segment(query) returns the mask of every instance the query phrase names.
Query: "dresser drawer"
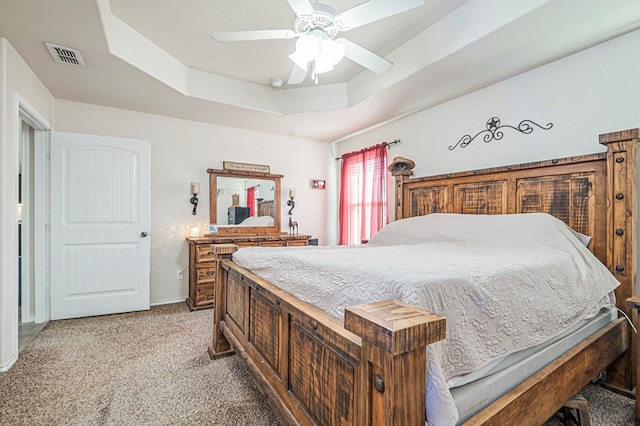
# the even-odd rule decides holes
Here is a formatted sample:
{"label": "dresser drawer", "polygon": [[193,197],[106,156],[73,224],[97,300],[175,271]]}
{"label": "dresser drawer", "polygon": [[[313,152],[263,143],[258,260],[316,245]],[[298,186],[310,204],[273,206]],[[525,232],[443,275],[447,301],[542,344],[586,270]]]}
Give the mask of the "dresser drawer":
{"label": "dresser drawer", "polygon": [[258,244],[258,243],[251,241],[243,241],[241,242],[233,242],[230,244],[234,244],[238,246],[238,248],[251,247],[257,246]]}
{"label": "dresser drawer", "polygon": [[215,266],[213,267],[196,267],[196,279],[198,285],[206,283],[214,283],[216,276],[216,270]]}
{"label": "dresser drawer", "polygon": [[195,249],[195,258],[196,256],[195,262],[197,263],[214,262],[215,260],[213,252],[211,252],[210,248],[210,244],[203,244],[201,245],[197,245]]}
{"label": "dresser drawer", "polygon": [[[258,246],[269,247],[296,246],[306,246],[308,242],[308,236],[301,236],[293,239],[291,235],[285,234],[278,235],[267,234],[263,235],[239,235],[189,239],[189,293],[186,303],[190,310],[208,309],[214,306],[214,289],[217,278],[216,258],[213,251],[217,251],[220,257],[228,257],[235,249],[231,244],[241,248]],[[213,250],[212,245],[217,245]]]}
{"label": "dresser drawer", "polygon": [[276,240],[277,241],[264,241],[259,243],[260,246],[265,247],[280,247],[284,245],[284,243],[285,242]]}
{"label": "dresser drawer", "polygon": [[196,306],[209,305],[213,303],[214,299],[214,285],[208,285],[206,286],[198,286],[195,291],[195,301],[194,305]]}

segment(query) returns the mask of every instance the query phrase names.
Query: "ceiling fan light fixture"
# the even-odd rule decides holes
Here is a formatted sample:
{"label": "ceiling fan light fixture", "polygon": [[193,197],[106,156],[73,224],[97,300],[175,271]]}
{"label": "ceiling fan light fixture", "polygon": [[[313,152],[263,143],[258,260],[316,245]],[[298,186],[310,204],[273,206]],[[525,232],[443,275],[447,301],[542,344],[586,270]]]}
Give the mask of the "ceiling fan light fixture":
{"label": "ceiling fan light fixture", "polygon": [[296,43],[296,51],[288,56],[300,69],[307,70],[309,62],[313,62],[314,75],[324,73],[333,70],[334,66],[342,60],[345,55],[346,50],[345,46],[328,37],[324,32],[317,30],[301,36]]}
{"label": "ceiling fan light fixture", "polygon": [[334,69],[334,67],[326,62],[321,62],[323,61],[316,60],[314,63],[313,73],[317,75],[318,74],[320,74],[328,72]]}
{"label": "ceiling fan light fixture", "polygon": [[308,64],[310,61],[305,55],[296,50],[295,52],[289,55],[289,57],[295,64],[295,65],[304,70],[307,70]]}
{"label": "ceiling fan light fixture", "polygon": [[315,75],[325,73],[334,69],[334,66],[342,60],[346,51],[345,46],[328,38],[321,41],[318,55],[314,58],[313,73]]}
{"label": "ceiling fan light fixture", "polygon": [[306,59],[307,62],[314,60],[318,56],[320,48],[320,39],[314,34],[307,34],[300,37],[296,42],[296,50],[295,54],[301,59]]}
{"label": "ceiling fan light fixture", "polygon": [[320,53],[317,58],[321,58],[327,62],[331,64],[332,67],[339,63],[343,58],[345,56],[346,50],[345,46],[342,45],[331,39],[326,39],[321,42],[320,47]]}

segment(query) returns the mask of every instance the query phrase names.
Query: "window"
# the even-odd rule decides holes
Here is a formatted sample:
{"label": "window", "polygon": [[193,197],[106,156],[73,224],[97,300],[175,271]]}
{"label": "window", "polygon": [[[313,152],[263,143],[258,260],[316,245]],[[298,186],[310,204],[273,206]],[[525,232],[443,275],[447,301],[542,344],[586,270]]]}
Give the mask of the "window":
{"label": "window", "polygon": [[344,245],[360,244],[362,240],[367,240],[371,238],[388,222],[387,207],[387,161],[386,142],[360,151],[343,155],[342,160],[340,206],[340,237],[339,244]]}

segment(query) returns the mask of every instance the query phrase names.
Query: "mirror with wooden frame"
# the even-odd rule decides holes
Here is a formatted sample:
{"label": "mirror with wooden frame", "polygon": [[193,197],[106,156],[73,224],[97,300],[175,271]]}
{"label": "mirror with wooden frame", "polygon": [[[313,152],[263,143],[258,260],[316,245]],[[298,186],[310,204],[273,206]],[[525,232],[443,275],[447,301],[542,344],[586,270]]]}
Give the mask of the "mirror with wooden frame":
{"label": "mirror with wooden frame", "polygon": [[282,175],[257,172],[208,169],[209,176],[210,216],[210,224],[216,224],[218,232],[210,235],[248,235],[281,234],[281,225],[280,186]]}

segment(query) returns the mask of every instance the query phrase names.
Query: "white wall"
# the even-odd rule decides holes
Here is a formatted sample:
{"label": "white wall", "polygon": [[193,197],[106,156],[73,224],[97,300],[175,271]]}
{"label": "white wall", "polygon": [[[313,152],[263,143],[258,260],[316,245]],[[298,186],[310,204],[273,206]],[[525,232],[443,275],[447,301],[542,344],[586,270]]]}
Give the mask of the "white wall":
{"label": "white wall", "polygon": [[18,182],[18,159],[19,143],[18,126],[19,120],[18,99],[32,108],[33,112],[49,122],[53,122],[54,101],[53,97],[6,39],[0,38],[0,218],[0,372],[8,369],[17,358],[18,352],[18,243],[17,220]]}
{"label": "white wall", "polygon": [[[327,143],[226,127],[148,114],[115,109],[61,100],[56,100],[55,130],[69,132],[142,139],[151,141],[152,174],[152,188],[151,303],[156,304],[185,299],[188,293],[188,273],[182,281],[176,280],[176,269],[188,267],[188,253],[186,239],[190,225],[199,225],[206,230],[209,215],[208,168],[221,169],[223,161],[231,161],[270,165],[271,173],[283,175],[281,206],[283,228],[288,231],[285,201],[288,187],[297,188],[296,205],[293,215],[299,224],[299,232],[319,239],[320,245],[326,242],[326,191],[311,189],[311,179],[326,179],[327,162],[330,158],[330,147]],[[190,185],[191,181],[201,183],[197,216],[192,216]]]}
{"label": "white wall", "polygon": [[[598,134],[640,127],[640,55],[636,54],[640,45],[640,30],[526,73],[349,139],[335,144],[336,154],[340,155],[385,141],[401,139],[401,143],[391,147],[388,157],[403,156],[416,161],[415,176],[421,176],[541,160],[604,151],[605,147],[598,143]],[[516,125],[526,118],[541,124],[553,123],[553,128],[547,131],[535,128],[531,134],[522,134],[506,128],[502,140],[485,143],[478,138],[466,148],[447,149],[466,134],[473,136],[485,128],[486,121],[493,116],[500,118],[502,124]],[[336,221],[331,220],[331,232],[335,232]]]}

